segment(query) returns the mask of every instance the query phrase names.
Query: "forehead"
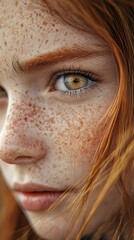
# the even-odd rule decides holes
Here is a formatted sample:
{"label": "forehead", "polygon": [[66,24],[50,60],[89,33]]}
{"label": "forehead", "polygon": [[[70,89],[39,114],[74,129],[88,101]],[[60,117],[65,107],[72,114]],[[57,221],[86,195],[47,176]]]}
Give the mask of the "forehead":
{"label": "forehead", "polygon": [[95,34],[87,33],[77,29],[67,24],[51,12],[45,2],[40,0],[23,0],[19,1],[15,0],[10,0],[10,5],[8,0],[0,0],[0,14],[1,18],[0,20],[1,24],[0,33],[1,38],[0,45],[0,62],[9,61],[14,57],[14,55],[21,59],[27,59],[37,55],[58,49],[64,47],[78,43],[82,44],[86,46],[92,46],[93,49],[95,49],[102,45],[104,47],[106,44],[102,39]]}

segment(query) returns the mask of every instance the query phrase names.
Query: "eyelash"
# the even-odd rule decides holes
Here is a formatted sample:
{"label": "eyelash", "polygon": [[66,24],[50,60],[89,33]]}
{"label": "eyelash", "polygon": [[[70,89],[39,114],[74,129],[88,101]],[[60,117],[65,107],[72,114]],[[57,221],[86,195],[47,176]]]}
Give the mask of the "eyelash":
{"label": "eyelash", "polygon": [[[71,69],[63,69],[56,72],[53,72],[52,75],[50,86],[50,91],[55,93],[55,91],[57,96],[57,94],[61,97],[71,97],[76,99],[81,98],[83,94],[87,94],[96,87],[98,87],[98,86],[101,81],[96,75],[90,72],[84,71],[79,70],[81,69],[74,69],[76,70],[69,68]],[[54,86],[56,82],[59,78],[64,77],[68,75],[70,75],[68,74],[80,75],[90,80],[92,82],[88,86],[81,88],[77,90],[69,90],[65,91],[55,90]]]}

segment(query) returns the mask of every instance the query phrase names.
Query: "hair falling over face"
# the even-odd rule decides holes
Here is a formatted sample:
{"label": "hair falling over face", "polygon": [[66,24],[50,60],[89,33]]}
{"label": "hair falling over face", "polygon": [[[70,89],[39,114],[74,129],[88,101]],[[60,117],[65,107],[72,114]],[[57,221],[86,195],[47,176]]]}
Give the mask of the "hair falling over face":
{"label": "hair falling over face", "polygon": [[[67,240],[72,240],[71,237],[74,229],[79,228],[74,240],[87,239],[83,237],[94,215],[99,207],[103,202],[107,193],[109,193],[114,185],[120,197],[120,208],[108,219],[99,225],[93,233],[92,238],[94,240],[103,239],[102,236],[107,240],[134,240],[134,188],[133,184],[134,174],[134,90],[134,0],[97,0],[93,1],[85,0],[45,0],[44,2],[48,7],[50,11],[64,22],[77,29],[79,29],[87,33],[91,31],[103,39],[109,46],[115,60],[119,79],[118,90],[115,98],[107,113],[108,121],[104,124],[106,127],[100,144],[97,150],[96,158],[88,175],[84,184],[75,200],[69,204],[64,211],[71,211],[72,231],[68,232]],[[0,205],[2,206],[0,212],[0,224],[1,240],[7,240],[24,239],[39,239],[33,231],[30,226],[24,215],[16,203],[1,176],[1,194]],[[97,195],[92,206],[81,224],[79,217],[85,211],[88,197],[91,192],[96,190],[100,185],[102,186]],[[59,201],[55,207],[64,201],[64,195]]]}

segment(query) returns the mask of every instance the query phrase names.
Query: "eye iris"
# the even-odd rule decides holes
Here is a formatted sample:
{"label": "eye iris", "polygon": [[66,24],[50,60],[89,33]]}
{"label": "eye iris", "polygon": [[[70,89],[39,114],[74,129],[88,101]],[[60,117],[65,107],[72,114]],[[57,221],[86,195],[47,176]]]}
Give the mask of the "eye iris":
{"label": "eye iris", "polygon": [[87,86],[88,82],[88,79],[83,76],[78,75],[74,74],[69,75],[71,76],[65,76],[64,78],[64,82],[66,86],[69,90],[76,90]]}
{"label": "eye iris", "polygon": [[0,88],[0,98],[7,97],[7,95],[5,91],[1,86]]}

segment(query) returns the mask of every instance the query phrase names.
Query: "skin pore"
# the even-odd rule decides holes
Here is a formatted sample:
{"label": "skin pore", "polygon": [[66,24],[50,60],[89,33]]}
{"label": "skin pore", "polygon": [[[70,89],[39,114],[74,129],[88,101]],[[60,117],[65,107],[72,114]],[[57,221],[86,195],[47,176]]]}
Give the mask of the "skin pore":
{"label": "skin pore", "polygon": [[[56,16],[52,14],[44,3],[40,1],[21,0],[20,2],[13,0],[10,1],[10,8],[7,0],[1,0],[0,7],[1,24],[0,33],[0,84],[1,88],[0,109],[0,165],[3,176],[9,187],[12,189],[15,183],[36,183],[41,184],[61,190],[65,190],[69,187],[74,186],[79,181],[81,182],[69,196],[69,199],[73,200],[80,189],[84,179],[90,170],[90,166],[94,160],[97,147],[101,141],[104,130],[103,120],[104,116],[111,105],[116,95],[117,87],[117,75],[113,57],[107,44],[99,37],[95,34],[91,33],[87,33],[68,25]],[[62,240],[66,238],[71,225],[68,220],[70,215],[62,213],[65,206],[63,202],[52,214],[48,212],[32,212],[23,210],[38,235],[44,239],[54,240],[56,235],[58,240]],[[114,188],[111,194],[108,195],[91,222],[87,231],[90,233],[95,230],[97,226],[104,221],[106,211],[108,219],[118,208],[118,194]],[[71,88],[76,87],[77,83],[66,85],[63,80],[74,79],[76,76],[83,84],[79,90],[68,90],[67,85]],[[89,209],[95,198],[96,193],[89,198]],[[21,69],[17,68],[19,64],[23,65]],[[17,196],[13,193],[17,200]]]}

